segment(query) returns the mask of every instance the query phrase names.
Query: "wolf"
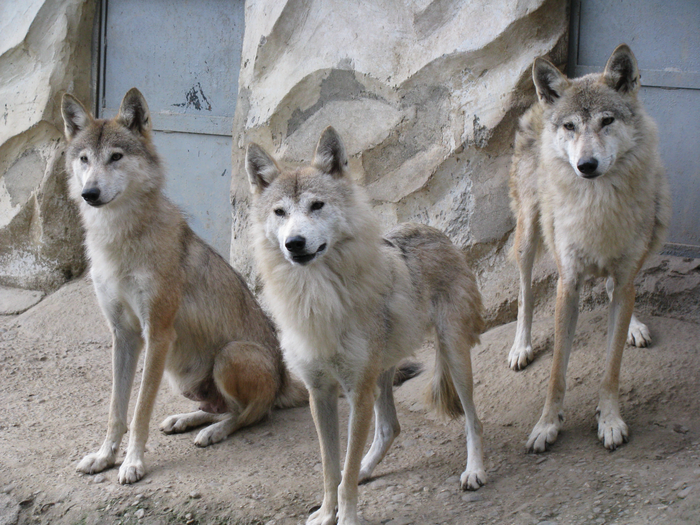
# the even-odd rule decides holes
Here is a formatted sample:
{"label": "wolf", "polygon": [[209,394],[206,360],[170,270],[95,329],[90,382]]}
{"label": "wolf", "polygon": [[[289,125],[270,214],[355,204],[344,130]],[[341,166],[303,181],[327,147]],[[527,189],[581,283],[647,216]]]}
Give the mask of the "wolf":
{"label": "wolf", "polygon": [[308,395],[301,381],[292,378],[283,360],[275,328],[247,287],[242,277],[190,229],[180,210],[164,195],[164,170],[151,138],[151,119],[146,100],[135,87],[124,96],[118,115],[113,120],[96,120],[77,99],[67,93],[62,98],[62,112],[68,146],[65,154],[71,197],[78,203],[85,232],[85,243],[97,299],[110,328],[113,340],[113,380],[107,436],[99,450],[84,457],[77,467],[80,472],[93,474],[112,467],[127,425],[129,397],[140,352],[145,345],[144,367],[125,458],[119,469],[118,480],[123,484],[138,482],[145,474],[144,453],[153,406],[165,370],[173,388],[201,405],[196,412],[169,416],[159,427],[167,434],[205,425],[194,441],[200,447],[221,441],[237,429],[258,422],[274,407],[295,407],[307,402]]}
{"label": "wolf", "polygon": [[[482,426],[475,411],[470,350],[478,341],[484,326],[481,297],[464,254],[442,233],[431,227],[408,223],[397,226],[383,237],[364,191],[351,180],[345,148],[337,132],[331,126],[321,134],[311,165],[285,171],[258,144],[248,144],[245,164],[253,197],[252,222],[255,255],[262,282],[265,301],[279,327],[282,348],[291,369],[302,378],[309,391],[311,408],[320,443],[325,493],[321,507],[308,518],[308,525],[357,524],[357,483],[368,479],[400,431],[391,387],[395,364],[421,346],[428,329],[435,328],[437,353],[430,397],[439,410],[450,417],[465,413],[468,460],[460,481],[462,489],[475,490],[485,483],[482,444]],[[340,470],[337,398],[341,389],[351,406],[345,467]],[[375,436],[367,454],[362,458],[374,405]]]}
{"label": "wolf", "polygon": [[570,80],[547,60],[540,58],[533,63],[533,76],[538,102],[520,119],[510,176],[511,203],[517,222],[513,250],[520,272],[520,287],[515,341],[509,355],[510,367],[518,371],[532,360],[531,330],[533,303],[531,284],[532,267],[541,239],[555,258],[558,274],[555,314],[555,338],[553,364],[543,414],[529,437],[527,448],[533,452],[542,452],[555,441],[562,426],[566,370],[577,321],[580,285],[587,275],[607,277],[606,287],[610,300],[606,364],[597,407],[598,437],[607,449],[614,449],[628,440],[629,431],[619,412],[619,374],[625,341],[642,348],[651,342],[648,328],[633,315],[635,294],[633,280],[647,257],[662,245],[671,217],[669,188],[659,156],[656,126],[639,101],[640,76],[636,58],[628,46],[623,43],[614,50],[602,72]]}

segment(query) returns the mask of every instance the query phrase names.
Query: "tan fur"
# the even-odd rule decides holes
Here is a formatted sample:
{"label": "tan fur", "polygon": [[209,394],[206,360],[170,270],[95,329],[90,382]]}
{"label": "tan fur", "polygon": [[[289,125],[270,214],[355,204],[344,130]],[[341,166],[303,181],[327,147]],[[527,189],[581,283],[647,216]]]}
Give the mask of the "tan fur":
{"label": "tan fur", "polygon": [[603,74],[593,74],[577,79],[568,79],[546,60],[538,59],[533,66],[533,77],[540,101],[521,118],[510,176],[511,203],[517,222],[513,251],[520,269],[520,292],[516,338],[510,353],[510,366],[515,370],[525,367],[533,358],[530,336],[533,300],[531,288],[532,267],[541,238],[555,259],[559,274],[555,319],[555,343],[553,364],[544,411],[528,442],[529,450],[540,452],[555,441],[562,424],[566,370],[577,319],[579,290],[583,278],[589,274],[605,276],[611,301],[606,373],[601,386],[598,411],[599,437],[607,448],[613,449],[628,439],[628,429],[619,415],[618,398],[619,371],[625,340],[637,346],[646,346],[651,340],[647,328],[633,316],[634,291],[633,280],[648,255],[662,245],[670,220],[670,194],[659,156],[656,128],[638,100],[639,74],[635,57],[626,45],[621,45],[612,54]]}
{"label": "tan fur", "polygon": [[290,377],[283,361],[274,328],[239,275],[189,228],[180,210],[163,195],[164,173],[150,136],[150,116],[145,100],[135,88],[126,94],[119,115],[111,121],[95,120],[75,98],[65,94],[62,106],[68,142],[66,161],[71,177],[72,196],[79,203],[96,295],[113,334],[113,385],[107,436],[99,452],[87,455],[78,465],[79,472],[96,473],[113,466],[126,426],[129,397],[140,350],[145,346],[144,371],[134,413],[126,456],[119,470],[119,483],[134,483],[145,475],[143,455],[156,394],[165,370],[173,387],[190,399],[201,402],[201,411],[168,417],[160,427],[165,433],[180,432],[213,422],[198,434],[195,443],[203,447],[221,440],[237,429],[261,420],[273,407],[302,405],[308,397],[302,385]]}
{"label": "tan fur", "polygon": [[[320,441],[324,475],[324,498],[321,508],[308,519],[308,524],[328,524],[337,521],[343,524],[357,524],[357,482],[368,479],[400,431],[391,390],[395,364],[418,348],[431,328],[437,332],[437,356],[431,396],[441,410],[453,417],[465,411],[469,461],[460,481],[463,489],[476,489],[486,481],[482,461],[481,428],[473,405],[470,348],[477,343],[483,326],[481,297],[464,255],[440,232],[425,225],[401,224],[382,237],[365,193],[347,177],[347,160],[341,140],[331,127],[321,135],[312,166],[285,171],[255,143],[248,147],[246,164],[255,201],[252,215],[256,258],[263,281],[266,302],[281,329],[281,344],[290,367],[301,376],[310,392],[312,412]],[[352,408],[347,453],[341,478],[338,436],[337,393],[342,388]],[[362,459],[373,403],[375,412],[375,437],[369,452]]]}

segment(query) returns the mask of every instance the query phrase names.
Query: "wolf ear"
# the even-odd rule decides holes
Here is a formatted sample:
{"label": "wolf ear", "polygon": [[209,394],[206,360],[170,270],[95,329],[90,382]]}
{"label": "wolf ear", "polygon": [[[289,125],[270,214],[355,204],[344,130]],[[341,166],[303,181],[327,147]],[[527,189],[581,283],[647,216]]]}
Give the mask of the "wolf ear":
{"label": "wolf ear", "polygon": [[334,128],[329,126],[323,132],[320,138],[314,155],[313,166],[325,173],[337,176],[343,176],[348,168],[348,161],[345,149],[341,139],[339,135]]}
{"label": "wolf ear", "polygon": [[539,100],[544,103],[553,104],[555,100],[562,96],[563,92],[569,86],[569,81],[565,75],[559,71],[559,69],[546,59],[541,58],[537,58],[533,65],[533,79]]}
{"label": "wolf ear", "polygon": [[260,146],[254,143],[250,143],[247,147],[246,151],[245,164],[252,193],[257,195],[263,192],[280,174],[279,168],[273,158],[266,153]]}
{"label": "wolf ear", "polygon": [[70,141],[82,130],[89,125],[92,119],[91,115],[77,99],[71,95],[66,93],[62,98],[61,110],[64,123],[64,133],[67,140]]}
{"label": "wolf ear", "polygon": [[608,85],[620,93],[635,93],[640,88],[640,76],[636,59],[630,48],[625,44],[620,44],[613,52],[606,64],[603,77]]}
{"label": "wolf ear", "polygon": [[138,89],[132,87],[124,97],[121,104],[117,118],[122,124],[133,132],[138,133],[143,135],[149,133],[152,127],[149,109],[145,99]]}

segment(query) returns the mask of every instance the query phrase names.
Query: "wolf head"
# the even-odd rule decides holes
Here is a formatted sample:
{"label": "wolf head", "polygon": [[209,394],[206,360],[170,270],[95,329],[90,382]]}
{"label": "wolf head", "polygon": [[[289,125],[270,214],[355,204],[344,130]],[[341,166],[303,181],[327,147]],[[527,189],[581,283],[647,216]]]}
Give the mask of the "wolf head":
{"label": "wolf head", "polygon": [[265,237],[270,244],[276,247],[286,260],[293,265],[307,265],[322,258],[339,242],[351,235],[351,226],[347,211],[349,203],[354,199],[353,188],[347,176],[348,159],[342,142],[338,134],[332,127],[328,127],[320,137],[311,166],[285,172],[258,144],[250,143],[246,152],[246,169],[255,202],[254,219],[258,226],[263,228]]}
{"label": "wolf head", "polygon": [[74,198],[96,208],[105,206],[116,207],[124,196],[160,190],[163,180],[157,156],[151,140],[151,119],[147,104],[143,96],[136,88],[132,88],[124,97],[117,117],[111,120],[96,120],[78,100],[69,94],[64,95],[62,101],[62,114],[64,122],[64,132],[69,145],[66,152],[66,166],[71,175],[71,193]]}
{"label": "wolf head", "polygon": [[622,43],[611,55],[602,74],[592,74],[576,79],[569,79],[547,60],[538,58],[533,65],[533,78],[540,103],[544,106],[548,131],[554,135],[555,155],[569,163],[578,176],[588,179],[599,177],[609,171],[634,145],[633,121],[640,110],[637,95],[640,85],[640,78],[636,60],[629,47]]}

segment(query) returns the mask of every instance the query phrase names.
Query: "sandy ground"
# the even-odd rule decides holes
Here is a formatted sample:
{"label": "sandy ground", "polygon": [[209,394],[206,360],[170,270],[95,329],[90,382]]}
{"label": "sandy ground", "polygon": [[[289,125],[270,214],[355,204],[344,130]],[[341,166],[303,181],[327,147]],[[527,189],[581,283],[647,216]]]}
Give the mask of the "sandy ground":
{"label": "sandy ground", "polygon": [[[421,391],[430,371],[398,388],[396,395],[402,432],[389,454],[377,469],[375,478],[360,488],[360,514],[371,524],[700,524],[700,329],[697,300],[686,294],[676,309],[666,300],[663,316],[641,315],[653,331],[654,345],[647,349],[627,348],[622,371],[622,413],[631,430],[631,441],[615,452],[607,452],[597,440],[594,413],[601,374],[608,309],[596,305],[581,314],[569,369],[565,427],[553,449],[542,455],[526,455],[524,443],[541,411],[552,357],[553,329],[551,302],[537,309],[534,331],[538,357],[525,371],[514,373],[505,361],[515,332],[514,322],[487,331],[472,355],[475,370],[477,410],[483,422],[488,484],[476,493],[460,492],[458,479],[467,459],[462,421],[440,422],[422,403]],[[116,468],[91,477],[74,471],[80,457],[97,449],[105,434],[111,379],[110,338],[89,282],[85,278],[66,285],[23,314],[0,318],[0,525],[39,523],[82,524],[122,523],[167,524],[302,524],[311,509],[320,504],[322,481],[317,439],[308,407],[274,412],[267,420],[207,449],[193,446],[194,433],[166,436],[157,431],[157,424],[169,414],[193,409],[193,404],[163,386],[156,405],[146,459],[148,472],[143,481],[127,487],[116,483]],[[684,279],[690,290],[700,278],[699,263],[681,274],[660,264],[665,281],[648,284],[647,305],[669,281]],[[416,357],[430,368],[432,349],[427,345]],[[341,417],[347,418],[347,404],[341,399]]]}

